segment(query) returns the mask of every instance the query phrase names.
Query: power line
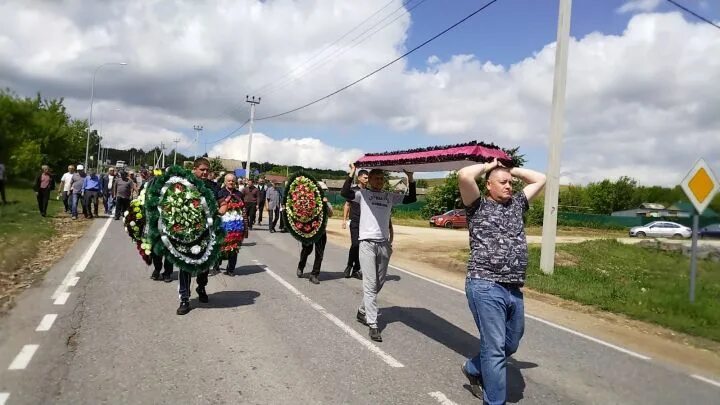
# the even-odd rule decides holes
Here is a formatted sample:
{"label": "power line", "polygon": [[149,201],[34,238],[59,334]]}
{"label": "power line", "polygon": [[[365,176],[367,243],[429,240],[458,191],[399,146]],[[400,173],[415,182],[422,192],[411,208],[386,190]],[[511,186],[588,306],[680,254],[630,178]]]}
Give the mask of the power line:
{"label": "power line", "polygon": [[666,0],[670,3],[686,12],[707,23],[713,26],[718,29],[720,29],[720,25],[718,25],[713,22],[707,18],[689,9],[673,0]]}
{"label": "power line", "polygon": [[290,114],[313,105],[329,98],[347,89],[368,78],[390,66],[428,44],[484,10],[499,0],[492,0],[468,15],[452,25],[402,55],[370,73],[351,83],[327,95],[308,103],[290,110],[280,113],[254,119],[257,121],[266,120]]}
{"label": "power line", "polygon": [[[386,28],[402,17],[410,13],[410,12],[428,0],[410,0],[356,36],[346,45],[337,49],[326,57],[312,64],[296,77],[289,77],[274,86],[270,86],[271,89],[262,95],[266,97],[286,87],[292,83],[298,81],[309,73],[313,72],[317,68],[333,59],[336,59],[347,52],[356,47]],[[373,32],[369,32],[377,27],[389,18],[393,16],[398,10],[404,10],[394,18]],[[406,9],[413,1],[418,1]]]}
{"label": "power line", "polygon": [[243,124],[236,128],[235,129],[224,136],[216,140],[208,142],[206,142],[206,145],[216,143],[221,141],[231,136],[241,129],[250,122],[250,119],[247,119]]}
{"label": "power line", "polygon": [[[295,72],[305,65],[319,56],[326,50],[339,43],[343,39],[349,35],[354,31],[377,15],[396,0],[391,0],[368,17],[331,43],[324,46],[312,56],[303,62],[294,67],[287,73],[277,78],[276,80],[283,79]],[[249,92],[250,93],[256,94],[273,84],[272,81],[256,89]]]}

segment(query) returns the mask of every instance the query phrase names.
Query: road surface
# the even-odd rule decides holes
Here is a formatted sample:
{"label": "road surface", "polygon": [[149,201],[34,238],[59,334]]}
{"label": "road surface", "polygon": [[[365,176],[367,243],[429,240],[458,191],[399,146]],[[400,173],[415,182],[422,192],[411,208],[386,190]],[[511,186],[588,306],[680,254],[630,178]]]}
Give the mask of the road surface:
{"label": "road surface", "polygon": [[[328,244],[319,286],[294,276],[300,245],[287,234],[272,234],[258,226],[239,255],[237,277],[212,276],[207,288],[211,303],[199,304],[193,290],[191,313],[177,317],[177,284],[149,280],[150,269],[142,263],[118,221],[99,219],[51,270],[41,284],[22,293],[15,308],[0,320],[0,404],[223,404],[477,404],[459,370],[460,363],[478,349],[478,335],[463,293],[391,267],[388,280],[379,297],[384,342],[375,344],[367,338],[367,328],[354,321],[361,294],[360,280],[342,278],[346,248]],[[720,397],[720,382],[690,375],[680,369],[645,357],[640,353],[621,351],[528,317],[525,336],[508,369],[509,403],[542,404],[717,404]]]}

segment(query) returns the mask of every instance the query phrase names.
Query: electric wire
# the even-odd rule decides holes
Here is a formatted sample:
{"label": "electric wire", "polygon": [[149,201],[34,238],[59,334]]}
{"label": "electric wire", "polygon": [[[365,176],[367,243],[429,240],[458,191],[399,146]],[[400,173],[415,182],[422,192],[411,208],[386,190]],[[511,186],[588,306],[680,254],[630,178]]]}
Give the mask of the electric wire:
{"label": "electric wire", "polygon": [[705,22],[713,26],[718,29],[720,29],[720,25],[718,25],[707,18],[695,12],[680,4],[673,0],[665,0],[668,2],[688,13]]}
{"label": "electric wire", "polygon": [[420,44],[398,57],[375,70],[352,82],[347,85],[324,96],[300,106],[284,112],[270,115],[254,119],[257,121],[267,120],[279,117],[293,113],[311,106],[327,99],[357,84],[381,71],[432,42],[479,13],[499,0],[492,0],[482,6],[447,28]]}

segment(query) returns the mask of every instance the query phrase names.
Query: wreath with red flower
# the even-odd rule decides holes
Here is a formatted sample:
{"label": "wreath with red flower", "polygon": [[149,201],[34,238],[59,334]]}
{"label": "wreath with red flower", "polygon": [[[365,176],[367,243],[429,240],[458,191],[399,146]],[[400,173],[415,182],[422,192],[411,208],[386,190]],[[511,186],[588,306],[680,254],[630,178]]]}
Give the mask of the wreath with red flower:
{"label": "wreath with red flower", "polygon": [[231,193],[230,200],[227,204],[227,211],[220,217],[221,221],[221,228],[225,230],[225,236],[224,241],[221,247],[221,254],[226,259],[230,254],[238,252],[246,235],[247,229],[245,218],[243,211],[244,205],[243,201]]}
{"label": "wreath with red flower", "polygon": [[291,234],[298,240],[303,243],[311,243],[316,241],[322,234],[325,230],[327,222],[327,206],[323,202],[324,194],[317,182],[312,176],[304,173],[298,173],[291,176],[285,191],[285,208],[284,213],[287,227]]}

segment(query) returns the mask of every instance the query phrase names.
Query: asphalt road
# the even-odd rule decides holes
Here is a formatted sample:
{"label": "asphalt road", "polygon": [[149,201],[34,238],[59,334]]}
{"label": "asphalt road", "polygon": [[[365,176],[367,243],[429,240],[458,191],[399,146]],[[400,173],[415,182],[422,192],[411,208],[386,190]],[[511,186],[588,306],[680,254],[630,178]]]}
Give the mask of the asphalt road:
{"label": "asphalt road", "polygon": [[[177,316],[177,280],[171,284],[149,280],[150,270],[138,257],[119,221],[100,219],[48,273],[44,282],[21,295],[15,308],[0,320],[0,404],[215,404],[219,403],[282,404],[479,404],[469,391],[458,365],[478,349],[478,334],[463,294],[393,268],[379,300],[384,343],[372,343],[367,337],[367,328],[354,321],[361,294],[361,281],[342,278],[346,248],[328,244],[319,286],[294,276],[300,245],[287,234],[269,234],[262,226],[255,230],[240,254],[236,278],[217,274],[209,279],[210,304],[198,304],[193,290],[192,311],[186,316]],[[508,370],[509,403],[544,404],[720,404],[720,384],[699,380],[671,366],[626,353],[528,317],[525,337]]]}

